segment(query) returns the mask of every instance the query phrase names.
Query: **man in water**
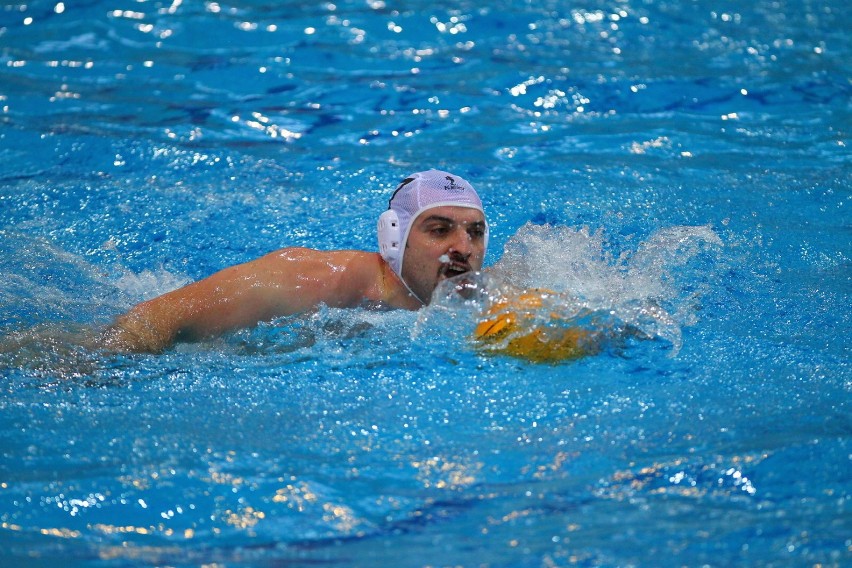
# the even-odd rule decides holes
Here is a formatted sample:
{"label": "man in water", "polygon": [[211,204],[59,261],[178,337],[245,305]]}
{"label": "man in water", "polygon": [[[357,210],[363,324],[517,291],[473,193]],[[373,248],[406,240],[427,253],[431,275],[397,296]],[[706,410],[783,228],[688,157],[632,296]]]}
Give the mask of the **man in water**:
{"label": "man in water", "polygon": [[374,306],[415,310],[427,304],[440,281],[471,271],[480,271],[487,246],[488,228],[481,201],[473,187],[461,177],[442,171],[430,170],[412,174],[397,187],[378,223],[380,253],[349,250],[327,251],[290,247],[279,250],[255,260],[222,270],[206,278],[138,305],[117,320],[104,336],[105,346],[115,350],[159,352],[176,342],[213,336],[275,318],[305,312],[322,304],[334,307]]}

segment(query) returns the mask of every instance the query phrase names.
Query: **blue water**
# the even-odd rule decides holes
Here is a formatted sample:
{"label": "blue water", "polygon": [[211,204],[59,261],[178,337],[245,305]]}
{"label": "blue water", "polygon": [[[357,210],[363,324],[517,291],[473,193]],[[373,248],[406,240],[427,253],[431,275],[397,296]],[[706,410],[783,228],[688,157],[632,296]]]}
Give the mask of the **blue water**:
{"label": "blue water", "polygon": [[[89,2],[6,3],[0,16],[0,566],[258,565],[467,566],[842,566],[852,562],[850,371],[851,16],[845,1],[638,1],[442,3],[426,2]],[[594,313],[583,325],[605,329],[602,352],[570,363],[536,364],[479,348],[470,340],[475,310],[450,294],[419,313],[326,309],[153,355],[108,355],[91,343],[96,331],[137,302],[285,245],[375,250],[375,220],[399,178],[430,166],[453,171],[472,181],[483,197],[493,232],[486,262],[500,287],[547,287],[559,293],[559,313]]]}

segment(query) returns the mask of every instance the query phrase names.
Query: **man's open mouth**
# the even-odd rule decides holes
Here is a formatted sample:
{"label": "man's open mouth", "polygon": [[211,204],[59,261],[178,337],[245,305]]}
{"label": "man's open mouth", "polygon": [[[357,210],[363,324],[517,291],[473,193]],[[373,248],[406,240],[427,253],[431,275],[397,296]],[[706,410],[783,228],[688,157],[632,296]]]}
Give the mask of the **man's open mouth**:
{"label": "man's open mouth", "polygon": [[450,262],[443,265],[440,270],[439,275],[445,278],[452,278],[471,271],[471,266],[465,263]]}

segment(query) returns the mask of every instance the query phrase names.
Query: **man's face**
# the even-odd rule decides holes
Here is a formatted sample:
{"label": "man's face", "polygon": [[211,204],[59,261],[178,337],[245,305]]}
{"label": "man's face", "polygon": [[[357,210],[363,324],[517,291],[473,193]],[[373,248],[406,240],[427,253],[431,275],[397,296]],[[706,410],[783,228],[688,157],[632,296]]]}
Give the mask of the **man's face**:
{"label": "man's face", "polygon": [[403,279],[420,299],[428,303],[435,288],[441,280],[453,277],[468,271],[477,271],[481,269],[485,250],[485,235],[486,227],[483,213],[473,208],[454,206],[443,206],[424,211],[413,222],[410,229],[403,261],[402,272]]}

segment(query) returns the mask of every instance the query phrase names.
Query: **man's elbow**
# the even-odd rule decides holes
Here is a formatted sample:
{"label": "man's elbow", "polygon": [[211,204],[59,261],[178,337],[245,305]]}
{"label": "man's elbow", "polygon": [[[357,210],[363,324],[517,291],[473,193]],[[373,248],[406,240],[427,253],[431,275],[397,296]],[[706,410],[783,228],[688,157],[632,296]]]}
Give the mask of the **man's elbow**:
{"label": "man's elbow", "polygon": [[103,345],[107,350],[119,352],[154,353],[162,352],[173,343],[175,334],[170,332],[163,326],[158,323],[145,308],[143,303],[118,318],[107,330],[103,336]]}

